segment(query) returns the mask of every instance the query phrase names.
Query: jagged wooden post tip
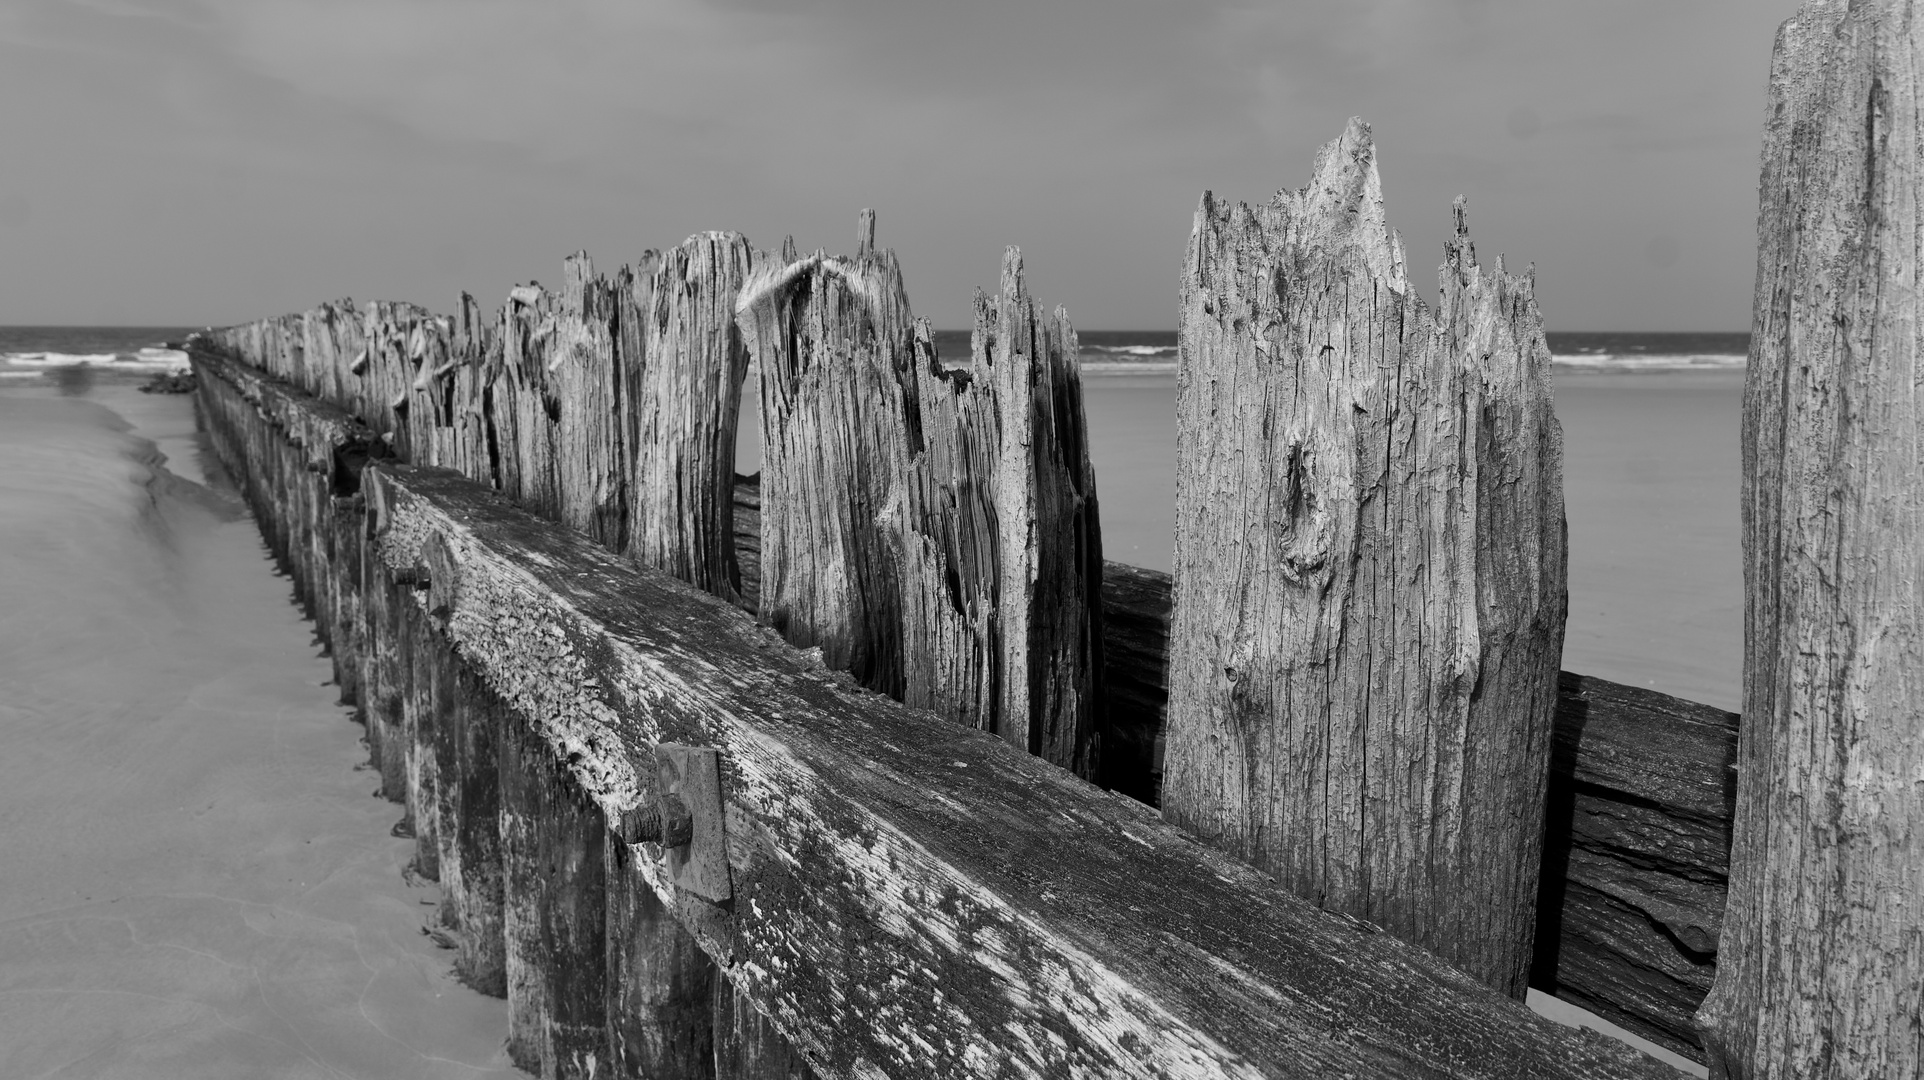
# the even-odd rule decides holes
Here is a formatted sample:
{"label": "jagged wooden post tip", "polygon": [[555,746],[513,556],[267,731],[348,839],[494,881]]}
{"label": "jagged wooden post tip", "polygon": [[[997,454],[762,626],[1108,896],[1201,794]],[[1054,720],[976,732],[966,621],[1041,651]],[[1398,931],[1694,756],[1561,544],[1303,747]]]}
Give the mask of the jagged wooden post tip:
{"label": "jagged wooden post tip", "polygon": [[1407,277],[1400,239],[1387,226],[1369,127],[1357,120],[1319,153],[1311,184],[1254,209],[1203,196],[1183,278],[1178,396],[1178,502],[1164,815],[1272,873],[1308,899],[1383,926],[1516,997],[1523,995],[1531,953],[1550,735],[1566,603],[1560,433],[1551,405],[1549,358],[1530,280],[1478,267],[1459,200],[1436,309],[1422,302]]}

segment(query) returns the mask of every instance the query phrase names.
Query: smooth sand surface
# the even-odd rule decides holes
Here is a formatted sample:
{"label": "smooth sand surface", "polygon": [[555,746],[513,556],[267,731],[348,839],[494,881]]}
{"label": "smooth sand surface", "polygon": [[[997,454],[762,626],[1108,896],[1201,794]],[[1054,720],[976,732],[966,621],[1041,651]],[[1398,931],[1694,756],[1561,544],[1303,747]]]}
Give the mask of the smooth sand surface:
{"label": "smooth sand surface", "polygon": [[400,808],[374,797],[359,728],[339,704],[328,666],[233,494],[199,485],[190,402],[105,386],[80,399],[8,386],[0,399],[0,729],[0,853],[0,1077],[508,1077],[505,1004],[461,987],[421,927],[438,890],[402,881],[411,844],[389,836]]}

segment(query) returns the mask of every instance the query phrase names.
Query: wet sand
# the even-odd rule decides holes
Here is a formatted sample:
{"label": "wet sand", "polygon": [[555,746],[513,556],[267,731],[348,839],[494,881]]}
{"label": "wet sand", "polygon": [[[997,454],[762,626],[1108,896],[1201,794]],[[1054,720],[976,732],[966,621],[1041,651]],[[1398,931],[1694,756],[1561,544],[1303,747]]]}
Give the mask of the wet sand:
{"label": "wet sand", "polygon": [[388,835],[400,808],[374,797],[357,726],[337,701],[328,666],[231,489],[201,483],[189,399],[145,397],[122,384],[72,398],[34,387],[0,389],[0,539],[0,726],[7,749],[0,763],[0,1077],[508,1077],[505,1005],[453,982],[447,958],[420,930],[436,889],[401,880],[411,844]]}

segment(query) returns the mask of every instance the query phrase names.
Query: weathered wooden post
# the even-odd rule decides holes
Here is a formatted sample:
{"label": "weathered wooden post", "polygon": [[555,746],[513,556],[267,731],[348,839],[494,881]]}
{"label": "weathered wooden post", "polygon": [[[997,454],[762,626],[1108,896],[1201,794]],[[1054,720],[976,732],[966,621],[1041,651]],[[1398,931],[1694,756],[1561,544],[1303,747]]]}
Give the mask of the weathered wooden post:
{"label": "weathered wooden post", "polygon": [[999,295],[977,295],[970,364],[948,371],[936,356],[926,325],[917,323],[911,380],[914,407],[906,436],[914,446],[905,500],[898,500],[904,618],[905,702],[984,728],[1086,778],[1097,776],[1101,706],[1101,549],[1093,470],[1088,459],[1075,335],[1062,308],[1047,316],[1026,290],[1019,249],[1006,251]]}
{"label": "weathered wooden post", "polygon": [[[622,391],[622,433],[629,504],[622,545],[629,558],[726,598],[739,594],[733,555],[733,456],[741,386],[748,362],[734,318],[736,298],[750,265],[750,247],[738,233],[699,233],[664,254],[650,253],[616,278],[614,334]],[[717,976],[713,964],[641,877],[635,863],[646,849],[610,837],[607,844],[609,1017],[612,1060],[638,1077],[691,1078],[712,1075],[714,1047],[710,998]]]}
{"label": "weathered wooden post", "polygon": [[1924,1075],[1924,572],[1924,365],[1920,362],[1921,126],[1918,67],[1924,51],[1924,13],[1910,0],[1807,3],[1779,32],[1772,66],[1758,217],[1758,263],[1743,431],[1747,654],[1729,888],[1715,983],[1698,1016],[1714,1078],[1868,1078]]}
{"label": "weathered wooden post", "polygon": [[754,1007],[751,1000],[726,979],[717,979],[713,993],[713,1011],[716,1046],[712,1066],[714,1080],[815,1080],[815,1072],[775,1026]]}
{"label": "weathered wooden post", "polygon": [[500,839],[503,862],[506,995],[509,1003],[509,1057],[518,1067],[544,1078],[595,1076],[607,1057],[605,827],[602,812],[587,799],[565,765],[525,717],[504,712],[498,740]]}
{"label": "weathered wooden post", "polygon": [[1524,993],[1531,948],[1549,744],[1566,603],[1559,428],[1552,412],[1549,361],[1530,280],[1478,268],[1459,206],[1434,312],[1407,279],[1400,240],[1387,228],[1369,127],[1357,119],[1319,154],[1311,185],[1253,210],[1203,196],[1182,289],[1178,417],[1178,500],[1164,816],[1272,873],[1301,895],[1417,942],[1514,997]]}
{"label": "weathered wooden post", "polygon": [[625,549],[638,564],[660,569],[709,592],[732,598],[740,592],[733,557],[733,463],[741,387],[749,360],[733,315],[737,296],[749,271],[752,253],[746,240],[736,233],[700,233],[646,263],[634,276],[622,318],[635,320],[634,334],[622,333],[623,365],[628,393],[624,406],[633,458],[628,483],[634,495]]}
{"label": "weathered wooden post", "polygon": [[827,667],[849,671],[866,686],[899,698],[903,689],[902,628],[896,558],[879,519],[905,476],[911,447],[904,437],[904,380],[911,361],[911,316],[894,252],[874,249],[873,215],[865,211],[858,253],[851,258],[825,256],[762,261],[744,284],[735,311],[748,352],[759,368],[763,433],[761,618],[798,647],[819,647]]}

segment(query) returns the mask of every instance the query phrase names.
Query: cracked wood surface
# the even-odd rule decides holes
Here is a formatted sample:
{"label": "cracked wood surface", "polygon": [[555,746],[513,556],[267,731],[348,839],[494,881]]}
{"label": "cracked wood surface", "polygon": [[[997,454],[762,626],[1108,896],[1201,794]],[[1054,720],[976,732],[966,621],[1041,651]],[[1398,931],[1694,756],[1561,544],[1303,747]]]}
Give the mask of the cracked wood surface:
{"label": "cracked wood surface", "polygon": [[1311,902],[1375,922],[1520,998],[1530,966],[1548,758],[1566,605],[1560,433],[1550,399],[1549,355],[1529,278],[1479,268],[1458,205],[1436,309],[1421,302],[1406,275],[1401,242],[1387,227],[1369,127],[1357,120],[1319,152],[1311,184],[1254,209],[1202,197],[1182,286],[1177,405],[1177,507],[1163,812],[1171,821],[1273,873]]}
{"label": "cracked wood surface", "polygon": [[1924,1076],[1924,697],[1924,364],[1920,362],[1919,262],[1924,258],[1924,122],[1919,82],[1924,50],[1924,14],[1912,0],[1816,0],[1781,26],[1773,55],[1759,190],[1757,268],[1743,426],[1743,539],[1746,586],[1744,700],[1730,874],[1716,980],[1699,1016],[1714,1076],[1826,1078]]}
{"label": "cracked wood surface", "polygon": [[[1564,998],[1693,1059],[1704,1060],[1693,1019],[1715,972],[1717,931],[1723,911],[1738,722],[1737,714],[1643,689],[1565,671],[1561,674],[1546,809],[1544,868],[1537,901],[1537,931],[1530,986]],[[1105,737],[1105,786],[1154,806],[1159,785],[1171,592],[1171,575],[1111,561],[1103,568],[1104,648],[1109,707]],[[757,546],[757,487],[754,477],[737,477],[735,526],[745,568]],[[757,578],[745,570],[742,586],[752,592]]]}
{"label": "cracked wood surface", "polygon": [[[1680,943],[1721,909],[1721,895],[1706,894],[1702,906],[1652,913],[1637,906],[1640,896],[1673,896],[1679,884],[1721,882],[1723,849],[1716,841],[1728,828],[1726,767],[1734,750],[1735,716],[1668,697],[1565,673],[1558,715],[1558,749],[1552,770],[1550,866],[1558,864],[1559,836],[1582,835],[1590,855],[1567,860],[1568,891],[1546,887],[1538,924],[1553,928],[1548,963],[1541,943],[1534,983],[1687,1053],[1701,1053],[1678,1038],[1713,969],[1714,958],[1690,955]],[[1150,802],[1155,791],[1154,748],[1160,737],[1170,582],[1168,575],[1110,562],[1104,572],[1106,653],[1111,694],[1110,766],[1124,764],[1117,745],[1138,744],[1135,770],[1123,769],[1121,787]],[[276,380],[202,350],[194,358],[208,384],[202,404],[219,427],[273,434],[302,459],[305,476],[332,475],[336,460],[382,449],[351,415],[289,391]],[[472,984],[501,993],[499,856],[493,829],[464,826],[459,834],[477,874],[462,923],[481,924],[481,932],[463,936],[457,964]],[[744,592],[752,603],[757,584],[758,493],[755,478],[736,478],[734,526]],[[285,533],[296,517],[297,496],[281,495],[255,506],[264,531]],[[350,500],[337,497],[334,559],[358,558],[359,546],[340,543],[339,534],[358,535],[358,513],[349,524]],[[357,589],[339,589],[334,633],[346,642],[359,622]],[[492,769],[463,770],[465,795],[477,806],[492,806]],[[463,708],[506,708],[463,665]],[[493,752],[482,725],[467,725],[471,756],[487,761]],[[1574,804],[1587,807],[1572,830],[1557,813],[1575,778]],[[341,667],[337,648],[337,675],[345,691],[356,682],[356,666]],[[257,440],[246,461],[268,461],[273,447]],[[378,762],[380,729],[370,708],[369,736]],[[250,427],[232,412],[235,407],[268,420]],[[444,889],[468,879],[442,870]],[[359,564],[336,561],[336,573],[345,565],[358,580]],[[372,590],[365,602],[380,603],[386,590]],[[1695,838],[1678,845],[1674,836],[1695,830]],[[1645,823],[1634,829],[1618,826],[1642,816]],[[218,384],[234,387],[231,395],[213,394]],[[451,865],[444,836],[442,865]],[[349,641],[349,657],[365,646]]]}
{"label": "cracked wood surface", "polygon": [[623,562],[451,474],[408,467],[379,468],[381,555],[392,566],[413,566],[428,536],[438,536],[460,568],[448,635],[507,702],[541,722],[543,735],[603,813],[618,813],[641,799],[648,778],[631,764],[639,748],[670,740],[722,749],[736,895],[730,912],[672,890],[654,863],[639,866],[703,945],[827,1075],[991,1075],[995,1074],[1184,1075],[1201,1068],[1248,1076],[1357,1071],[1383,1076],[1668,1075],[1668,1070],[1600,1039],[1546,1023],[1421,952],[1351,920],[1313,910],[1250,869],[1184,838],[1137,804],[1093,788],[998,740],[863,692],[789,648],[729,605]]}

